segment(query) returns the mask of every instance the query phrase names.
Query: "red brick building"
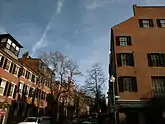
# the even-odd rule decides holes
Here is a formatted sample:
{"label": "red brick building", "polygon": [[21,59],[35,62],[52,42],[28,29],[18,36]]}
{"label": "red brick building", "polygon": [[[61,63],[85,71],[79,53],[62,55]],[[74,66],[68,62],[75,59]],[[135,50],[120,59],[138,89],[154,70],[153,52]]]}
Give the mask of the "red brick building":
{"label": "red brick building", "polygon": [[50,94],[50,85],[54,79],[54,74],[40,59],[36,59],[28,58],[28,54],[24,54],[24,55],[22,59],[18,59],[19,53],[21,48],[24,48],[9,34],[4,34],[0,35],[0,103],[6,103],[8,107],[6,109],[6,116],[2,117],[0,121],[2,124],[6,124],[7,120],[9,124],[11,120],[13,120],[22,119],[27,116],[35,116],[39,114],[37,113],[43,113],[43,111],[47,105],[46,101],[46,97],[49,92]]}
{"label": "red brick building", "polygon": [[[164,14],[165,8],[164,6],[139,6],[133,5],[134,16],[119,24],[118,24],[111,28],[111,47],[109,72],[109,76],[114,75],[115,79],[115,95],[120,96],[120,99],[115,102],[119,105],[117,111],[120,122],[121,122],[122,117],[125,117],[124,121],[128,124],[133,123],[135,124],[158,123],[160,124],[164,122],[163,115],[164,107],[160,101],[165,101],[164,97],[165,89],[165,41],[165,12]],[[109,88],[109,103],[113,106],[113,87],[110,81]],[[121,116],[121,113],[124,113],[124,116]]]}

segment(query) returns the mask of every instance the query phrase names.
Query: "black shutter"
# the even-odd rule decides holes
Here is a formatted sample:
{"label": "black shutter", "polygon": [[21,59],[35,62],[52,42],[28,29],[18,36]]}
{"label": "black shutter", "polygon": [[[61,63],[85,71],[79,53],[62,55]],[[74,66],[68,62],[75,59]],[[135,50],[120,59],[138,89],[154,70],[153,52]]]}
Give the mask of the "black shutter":
{"label": "black shutter", "polygon": [[148,64],[150,67],[153,66],[151,56],[151,54],[147,54]]}
{"label": "black shutter", "polygon": [[165,64],[165,53],[162,53],[161,56],[162,65],[164,68]]}
{"label": "black shutter", "polygon": [[17,85],[15,85],[15,87],[13,97],[14,99],[16,96],[17,90],[19,89]]}
{"label": "black shutter", "polygon": [[0,84],[1,86],[2,79],[0,77]]}
{"label": "black shutter", "polygon": [[2,67],[4,59],[3,55],[1,58],[0,65],[0,67]]}
{"label": "black shutter", "polygon": [[12,74],[14,74],[16,67],[15,63],[13,69]]}
{"label": "black shutter", "polygon": [[11,74],[13,67],[13,63],[11,63],[11,66],[9,71]]}
{"label": "black shutter", "polygon": [[138,90],[137,80],[136,77],[133,77],[132,80],[132,87],[133,91],[137,92]]}
{"label": "black shutter", "polygon": [[127,61],[129,61],[129,65],[132,66],[134,66],[134,58],[133,53],[128,54],[129,58],[128,56],[129,60]]}
{"label": "black shutter", "polygon": [[118,77],[118,82],[119,92],[124,92],[123,83],[123,79],[122,81],[123,78],[122,77]]}
{"label": "black shutter", "polygon": [[118,66],[122,66],[121,57],[121,53],[118,53],[116,54],[117,58],[117,64]]}
{"label": "black shutter", "polygon": [[150,27],[154,27],[153,21],[154,20],[150,19],[149,20]]}
{"label": "black shutter", "polygon": [[26,85],[24,83],[23,86],[22,94],[26,93],[25,92]]}
{"label": "black shutter", "polygon": [[156,19],[157,25],[160,29],[162,27],[160,21],[160,19]]}
{"label": "black shutter", "polygon": [[7,92],[7,96],[9,96],[12,84],[10,83],[9,82],[9,87]]}
{"label": "black shutter", "polygon": [[120,36],[116,36],[116,46],[120,46]]}
{"label": "black shutter", "polygon": [[4,94],[2,95],[6,96],[9,84],[9,82],[7,80],[4,92]]}
{"label": "black shutter", "polygon": [[6,66],[8,59],[6,57],[3,67],[4,70],[6,67]]}
{"label": "black shutter", "polygon": [[19,93],[20,82],[19,81],[17,91],[15,92]]}
{"label": "black shutter", "polygon": [[127,43],[128,45],[132,45],[131,38],[131,36],[128,36],[127,39]]}
{"label": "black shutter", "polygon": [[142,27],[143,27],[142,19],[139,19],[139,26]]}

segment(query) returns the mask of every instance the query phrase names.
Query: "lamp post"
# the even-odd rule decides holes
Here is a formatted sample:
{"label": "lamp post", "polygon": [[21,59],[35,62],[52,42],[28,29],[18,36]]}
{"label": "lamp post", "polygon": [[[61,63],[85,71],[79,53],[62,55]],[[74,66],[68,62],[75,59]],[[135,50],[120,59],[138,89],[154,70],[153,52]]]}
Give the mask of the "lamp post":
{"label": "lamp post", "polygon": [[113,92],[112,90],[113,102],[113,106],[114,114],[114,118],[115,124],[117,124],[116,110],[116,106],[115,108],[116,104],[116,99],[115,95],[116,97],[115,92],[115,79],[113,75],[111,75],[110,81],[112,84],[112,86],[113,90],[112,88]]}

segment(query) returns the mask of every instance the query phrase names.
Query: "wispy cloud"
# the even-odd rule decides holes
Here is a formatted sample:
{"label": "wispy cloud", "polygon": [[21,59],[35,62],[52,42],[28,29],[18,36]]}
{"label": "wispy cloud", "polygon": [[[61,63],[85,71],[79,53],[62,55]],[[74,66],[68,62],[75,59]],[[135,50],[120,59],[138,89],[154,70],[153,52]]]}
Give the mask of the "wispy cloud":
{"label": "wispy cloud", "polygon": [[63,5],[63,0],[59,0],[57,4],[56,14],[57,12],[57,14],[60,13]]}
{"label": "wispy cloud", "polygon": [[46,27],[46,28],[43,33],[39,41],[37,42],[36,43],[33,47],[32,50],[32,54],[30,55],[34,56],[37,49],[39,49],[43,47],[46,47],[48,44],[49,43],[44,41],[47,41],[45,39],[48,31],[50,30],[55,17],[55,15],[59,14],[61,11],[63,3],[63,0],[59,0],[57,4],[57,8],[53,14],[51,18]]}
{"label": "wispy cloud", "polygon": [[85,4],[86,9],[90,10],[94,10],[94,9],[102,7],[107,4],[109,3],[113,3],[119,1],[117,0],[88,0],[87,4]]}

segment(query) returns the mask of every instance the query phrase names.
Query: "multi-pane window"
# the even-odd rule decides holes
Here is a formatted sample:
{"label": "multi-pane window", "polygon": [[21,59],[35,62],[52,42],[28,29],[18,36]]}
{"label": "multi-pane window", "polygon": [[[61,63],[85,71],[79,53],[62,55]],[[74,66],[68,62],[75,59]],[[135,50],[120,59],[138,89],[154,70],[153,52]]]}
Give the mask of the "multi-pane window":
{"label": "multi-pane window", "polygon": [[156,20],[157,22],[158,27],[163,28],[165,28],[165,19],[158,19]]}
{"label": "multi-pane window", "polygon": [[152,81],[152,84],[153,88],[157,91],[165,91],[165,77],[163,76],[153,76],[151,77]]}
{"label": "multi-pane window", "polygon": [[10,82],[9,88],[9,92],[8,96],[11,97],[13,97],[14,93],[15,85],[11,83]]}
{"label": "multi-pane window", "polygon": [[4,93],[5,88],[6,84],[6,80],[0,79],[0,95],[3,95]]}
{"label": "multi-pane window", "polygon": [[15,43],[13,43],[10,39],[8,39],[6,44],[6,48],[8,48],[11,52],[17,56],[18,56],[20,48],[18,46],[17,47]]}
{"label": "multi-pane window", "polygon": [[139,23],[140,27],[146,28],[153,27],[154,27],[153,22],[153,20],[151,19],[139,19]]}
{"label": "multi-pane window", "polygon": [[116,39],[116,45],[119,46],[125,46],[132,45],[131,40],[131,36],[117,36]]}
{"label": "multi-pane window", "polygon": [[124,76],[122,77],[118,77],[118,80],[119,92],[129,91],[133,91],[137,92],[138,89],[136,77]]}
{"label": "multi-pane window", "polygon": [[149,53],[147,54],[148,60],[149,67],[150,66],[163,66],[164,68],[165,64],[165,53]]}
{"label": "multi-pane window", "polygon": [[6,57],[3,68],[8,71],[9,71],[10,65],[11,65],[11,61],[9,61]]}
{"label": "multi-pane window", "polygon": [[30,81],[32,77],[32,73],[29,72],[29,79]]}
{"label": "multi-pane window", "polygon": [[14,71],[13,69],[14,73],[13,74],[17,76],[18,74],[19,67],[16,65]]}
{"label": "multi-pane window", "polygon": [[26,70],[25,78],[29,79],[30,72]]}
{"label": "multi-pane window", "polygon": [[35,75],[33,73],[32,76],[31,80],[34,84],[35,82]]}
{"label": "multi-pane window", "polygon": [[25,77],[26,71],[27,70],[23,69],[22,74],[23,77]]}
{"label": "multi-pane window", "polygon": [[19,93],[22,93],[23,91],[23,83],[20,82],[19,85]]}
{"label": "multi-pane window", "polygon": [[9,38],[7,41],[6,48],[10,49],[12,42]]}
{"label": "multi-pane window", "polygon": [[134,61],[133,54],[131,53],[117,53],[117,62],[118,66],[134,66]]}
{"label": "multi-pane window", "polygon": [[28,85],[26,88],[26,95],[28,96],[29,95],[30,87]]}

